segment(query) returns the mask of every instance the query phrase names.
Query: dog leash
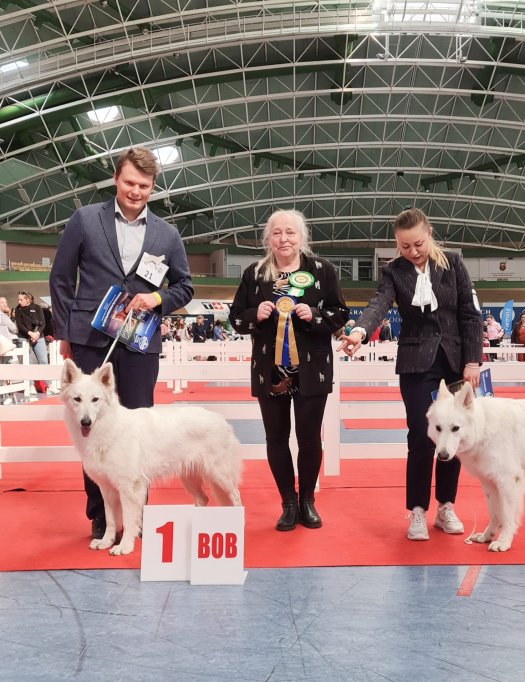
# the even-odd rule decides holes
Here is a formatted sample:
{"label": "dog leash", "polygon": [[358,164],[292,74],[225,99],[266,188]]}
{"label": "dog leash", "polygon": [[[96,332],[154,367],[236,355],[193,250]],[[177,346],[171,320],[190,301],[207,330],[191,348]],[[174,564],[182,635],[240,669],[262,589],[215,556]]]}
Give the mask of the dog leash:
{"label": "dog leash", "polygon": [[114,341],[109,349],[107,354],[103,362],[104,365],[107,362],[117,343],[122,333],[128,324],[132,317],[133,309],[130,309],[123,324],[116,333]]}

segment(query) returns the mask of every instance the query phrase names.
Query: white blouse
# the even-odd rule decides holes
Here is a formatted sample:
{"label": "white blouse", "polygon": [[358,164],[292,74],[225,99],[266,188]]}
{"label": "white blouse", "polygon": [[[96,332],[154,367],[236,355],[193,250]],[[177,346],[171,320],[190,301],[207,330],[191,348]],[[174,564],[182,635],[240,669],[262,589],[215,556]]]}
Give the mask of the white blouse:
{"label": "white blouse", "polygon": [[430,268],[428,262],[423,272],[415,265],[415,269],[417,273],[417,278],[414,296],[412,301],[412,305],[421,307],[421,311],[423,312],[426,305],[430,304],[432,313],[438,308],[438,303],[432,288],[432,285],[430,277]]}

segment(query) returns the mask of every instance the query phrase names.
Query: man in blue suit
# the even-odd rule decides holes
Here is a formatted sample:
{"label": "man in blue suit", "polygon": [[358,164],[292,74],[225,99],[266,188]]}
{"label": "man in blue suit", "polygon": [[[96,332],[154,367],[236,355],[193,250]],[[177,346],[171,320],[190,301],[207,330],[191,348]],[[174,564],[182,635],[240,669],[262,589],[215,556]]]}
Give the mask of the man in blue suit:
{"label": "man in blue suit", "polygon": [[[189,268],[183,244],[177,229],[152,213],[146,205],[153,190],[158,169],[156,159],[149,149],[139,147],[130,149],[119,157],[115,172],[116,198],[108,202],[83,207],[76,211],[66,225],[59,243],[50,276],[50,288],[57,339],[61,340],[61,352],[64,358],[69,357],[86,373],[90,373],[102,364],[113,339],[92,327],[91,322],[100,303],[111,285],[118,285],[133,296],[126,310],[148,309],[166,315],[182,307],[192,299],[193,291]],[[110,357],[115,373],[118,394],[122,404],[129,409],[153,406],[153,394],[158,374],[161,337],[159,327],[152,338],[145,354],[132,351],[124,344],[118,342]],[[91,521],[93,538],[102,538],[105,528],[104,505],[99,488],[84,474],[87,499],[86,514]],[[161,266],[152,282],[144,265],[153,255]]]}

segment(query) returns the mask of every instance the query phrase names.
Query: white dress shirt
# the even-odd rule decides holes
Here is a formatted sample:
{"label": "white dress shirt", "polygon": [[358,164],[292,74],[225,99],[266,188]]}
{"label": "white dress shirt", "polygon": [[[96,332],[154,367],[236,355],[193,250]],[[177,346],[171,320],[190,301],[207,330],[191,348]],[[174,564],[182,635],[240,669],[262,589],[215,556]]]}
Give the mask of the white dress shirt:
{"label": "white dress shirt", "polygon": [[123,214],[116,199],[115,200],[115,222],[119,251],[125,274],[128,274],[140,255],[143,245],[145,236],[147,217],[147,204],[134,221],[128,221]]}

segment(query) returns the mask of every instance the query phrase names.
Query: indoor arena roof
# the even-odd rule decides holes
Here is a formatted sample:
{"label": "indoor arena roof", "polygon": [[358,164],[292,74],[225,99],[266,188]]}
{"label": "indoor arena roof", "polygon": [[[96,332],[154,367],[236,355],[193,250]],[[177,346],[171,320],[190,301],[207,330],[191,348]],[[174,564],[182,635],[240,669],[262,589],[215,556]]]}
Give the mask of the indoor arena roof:
{"label": "indoor arena roof", "polygon": [[261,227],[273,209],[293,207],[303,211],[312,224],[313,243],[319,246],[383,246],[392,238],[391,219],[407,206],[417,205],[431,217],[437,236],[451,246],[487,246],[518,251],[525,249],[525,2],[480,0],[348,2],[325,0],[3,0],[0,21],[0,228],[58,233],[76,207],[112,197],[114,159],[130,145],[144,145],[157,151],[162,169],[152,199],[152,209],[176,226],[185,241],[258,246]]}

